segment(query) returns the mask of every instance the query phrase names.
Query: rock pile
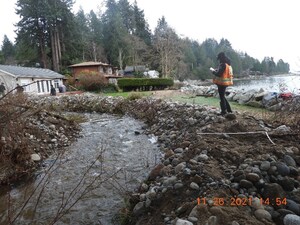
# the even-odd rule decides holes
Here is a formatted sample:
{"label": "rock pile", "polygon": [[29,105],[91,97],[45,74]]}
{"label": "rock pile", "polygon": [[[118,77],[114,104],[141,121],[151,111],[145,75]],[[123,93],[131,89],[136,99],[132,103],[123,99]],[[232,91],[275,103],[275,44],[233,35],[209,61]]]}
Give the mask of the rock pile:
{"label": "rock pile", "polygon": [[[62,149],[67,146],[68,146],[78,137],[80,129],[77,123],[71,121],[60,115],[43,109],[35,111],[38,107],[38,105],[34,105],[37,106],[33,109],[34,113],[29,112],[30,116],[24,118],[25,127],[22,134],[18,133],[9,134],[8,136],[2,136],[0,143],[3,148],[8,150],[12,148],[11,144],[11,140],[19,140],[19,142],[14,144],[13,148],[20,151],[14,154],[21,154],[16,156],[19,160],[12,162],[6,161],[2,161],[0,164],[1,169],[0,176],[0,184],[12,183],[17,180],[22,176],[29,175],[38,167],[41,160],[46,158],[51,154],[58,153],[62,153]],[[16,135],[20,135],[20,137],[15,137]]]}
{"label": "rock pile", "polygon": [[[32,147],[32,155],[28,158],[28,162],[32,163],[50,154],[55,150],[70,144],[78,134],[78,127],[63,117],[49,112],[50,108],[59,111],[109,113],[128,114],[138,119],[145,121],[148,125],[144,132],[156,136],[163,155],[161,161],[152,171],[136,192],[132,194],[131,203],[131,215],[129,224],[223,224],[241,225],[278,224],[290,225],[295,224],[300,224],[300,190],[299,186],[300,178],[299,133],[284,125],[273,125],[246,115],[237,114],[229,118],[225,118],[217,115],[218,110],[209,107],[163,101],[159,99],[145,98],[131,101],[120,97],[115,98],[89,94],[84,95],[40,97],[31,99],[35,105],[43,109],[27,119],[27,126],[24,132]],[[1,138],[2,144],[5,144],[5,138]]]}
{"label": "rock pile", "polygon": [[148,98],[131,101],[120,98],[112,98],[90,95],[80,96],[62,96],[54,98],[47,98],[40,100],[40,104],[49,105],[72,111],[122,113],[126,113],[144,121],[149,125],[144,132],[158,136],[158,142],[164,155],[160,163],[152,171],[131,199],[132,206],[130,224],[223,224],[245,224],[249,225],[253,224],[300,224],[300,192],[299,185],[300,181],[299,134],[286,126],[273,125],[246,115],[237,114],[232,118],[228,119],[217,115],[217,111],[208,107],[177,103]]}

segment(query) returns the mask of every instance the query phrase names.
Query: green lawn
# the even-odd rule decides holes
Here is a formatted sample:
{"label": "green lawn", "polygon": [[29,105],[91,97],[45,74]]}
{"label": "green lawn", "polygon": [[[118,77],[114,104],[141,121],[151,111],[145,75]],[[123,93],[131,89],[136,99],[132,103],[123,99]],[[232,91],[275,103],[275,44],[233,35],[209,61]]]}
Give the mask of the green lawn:
{"label": "green lawn", "polygon": [[[220,108],[219,102],[220,102],[219,98],[211,97],[207,97],[197,96],[195,97],[173,97],[172,99],[176,101],[183,102],[185,102],[195,104],[212,106],[218,108]],[[261,108],[257,108],[245,105],[242,105],[236,102],[230,101],[229,103],[234,111],[243,111],[241,112],[250,111],[256,113],[265,113],[268,111],[265,109]]]}
{"label": "green lawn", "polygon": [[[173,101],[175,101],[189,103],[202,105],[206,105],[218,108],[220,108],[219,103],[219,98],[211,97],[206,97],[198,96],[194,97],[186,95],[187,96],[173,96],[169,98]],[[264,117],[267,115],[269,115],[273,113],[263,108],[257,108],[249,106],[239,104],[235,102],[230,101],[230,104],[233,110],[233,111],[244,112],[248,112],[255,116]],[[144,96],[148,96],[152,95],[153,91],[149,91],[145,92],[127,92],[107,93],[103,94],[106,96],[114,96],[114,97],[118,96],[122,96],[126,98],[130,98],[131,95],[136,94]]]}

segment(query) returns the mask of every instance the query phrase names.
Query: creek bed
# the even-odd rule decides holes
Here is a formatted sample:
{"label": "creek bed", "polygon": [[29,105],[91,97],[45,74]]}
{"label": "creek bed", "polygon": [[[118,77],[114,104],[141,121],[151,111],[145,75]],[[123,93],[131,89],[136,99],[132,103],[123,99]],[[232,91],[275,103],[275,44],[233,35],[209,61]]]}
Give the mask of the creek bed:
{"label": "creek bed", "polygon": [[7,208],[10,208],[11,219],[15,216],[23,203],[33,191],[37,189],[14,224],[50,224],[59,217],[57,224],[100,224],[105,225],[118,224],[111,222],[120,209],[125,206],[124,199],[125,194],[134,190],[147,176],[150,171],[160,159],[160,152],[154,137],[143,134],[143,123],[127,116],[120,117],[104,114],[84,114],[89,121],[82,123],[82,137],[70,146],[62,156],[54,155],[43,162],[43,167],[37,174],[36,178],[8,191],[11,195],[5,194],[0,195],[0,224],[7,224],[8,212]]}

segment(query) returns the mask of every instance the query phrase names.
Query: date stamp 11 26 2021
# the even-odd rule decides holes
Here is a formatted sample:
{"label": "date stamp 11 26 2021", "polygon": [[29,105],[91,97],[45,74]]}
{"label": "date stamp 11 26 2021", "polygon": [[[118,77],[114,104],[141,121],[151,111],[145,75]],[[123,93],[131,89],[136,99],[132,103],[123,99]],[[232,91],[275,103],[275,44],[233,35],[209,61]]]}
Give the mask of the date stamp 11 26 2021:
{"label": "date stamp 11 26 2021", "polygon": [[[209,198],[209,199],[205,197],[198,197],[197,200],[197,204],[200,205],[207,205],[209,202],[210,200],[210,205],[215,206],[251,206],[253,202],[253,198],[252,197],[246,198],[233,197],[227,198],[217,197]],[[286,198],[264,198],[257,198],[259,199],[259,203],[262,205],[279,206],[288,204]]]}

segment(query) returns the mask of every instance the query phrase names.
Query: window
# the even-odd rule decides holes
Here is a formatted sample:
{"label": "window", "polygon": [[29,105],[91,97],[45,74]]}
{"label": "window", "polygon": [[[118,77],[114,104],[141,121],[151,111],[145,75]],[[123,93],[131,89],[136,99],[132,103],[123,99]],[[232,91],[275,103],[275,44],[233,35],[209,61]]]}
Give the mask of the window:
{"label": "window", "polygon": [[59,81],[60,80],[56,79],[54,81],[54,87],[57,88],[59,87]]}
{"label": "window", "polygon": [[43,93],[44,91],[45,93],[44,85],[44,81],[42,79],[41,84],[42,89],[41,87]]}
{"label": "window", "polygon": [[49,81],[47,79],[46,84],[47,88],[47,92],[51,91],[49,89]]}
{"label": "window", "polygon": [[40,81],[37,81],[38,94],[39,93],[41,92],[40,84]]}
{"label": "window", "polygon": [[25,85],[29,84],[23,81],[21,82],[21,86],[23,86],[24,90],[24,92],[26,92],[30,91],[30,85],[26,86]]}

